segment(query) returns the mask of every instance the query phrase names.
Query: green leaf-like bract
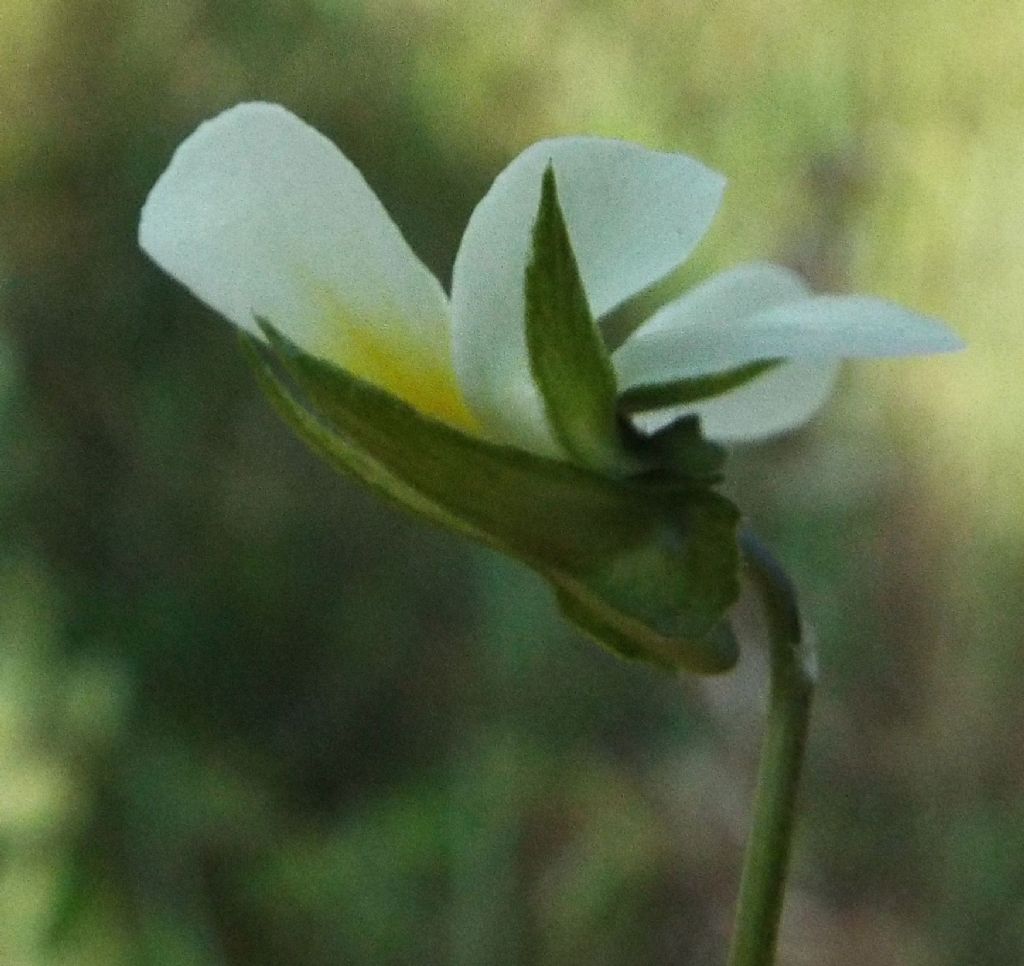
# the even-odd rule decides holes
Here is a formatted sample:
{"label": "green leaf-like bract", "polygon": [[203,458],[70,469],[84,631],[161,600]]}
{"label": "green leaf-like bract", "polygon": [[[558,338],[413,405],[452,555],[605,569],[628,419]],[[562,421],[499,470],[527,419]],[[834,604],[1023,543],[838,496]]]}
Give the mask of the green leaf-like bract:
{"label": "green leaf-like bract", "polygon": [[608,351],[592,316],[558,197],[554,171],[550,163],[543,176],[541,199],[533,230],[531,258],[525,273],[525,328],[532,374],[543,399],[548,421],[564,449],[578,463],[601,471],[622,473],[633,468],[619,436],[616,382]]}
{"label": "green leaf-like bract", "polygon": [[478,439],[422,414],[390,394],[298,348],[270,326],[263,326],[268,343],[242,335],[262,385],[296,433],[337,468],[367,483],[389,499],[429,519],[524,561],[553,584],[566,615],[600,642],[620,654],[668,668],[710,673],[727,670],[737,659],[735,643],[722,629],[723,615],[738,594],[737,512],[730,502],[694,480],[618,481],[564,463]]}

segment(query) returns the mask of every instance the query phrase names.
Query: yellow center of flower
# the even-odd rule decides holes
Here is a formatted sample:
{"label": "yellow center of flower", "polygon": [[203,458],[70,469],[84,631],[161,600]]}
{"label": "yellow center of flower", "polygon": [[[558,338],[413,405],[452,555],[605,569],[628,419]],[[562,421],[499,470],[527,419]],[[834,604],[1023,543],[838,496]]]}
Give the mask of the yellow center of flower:
{"label": "yellow center of flower", "polygon": [[418,359],[408,345],[397,344],[393,335],[384,336],[368,328],[349,329],[346,333],[342,350],[345,365],[351,372],[387,390],[411,405],[419,411],[465,431],[474,432],[477,427],[476,421],[466,406],[455,380],[453,370],[428,359]]}
{"label": "yellow center of flower", "polygon": [[336,334],[324,354],[354,375],[386,390],[421,412],[456,428],[475,435],[479,434],[478,422],[467,407],[456,381],[454,368],[450,361],[450,347],[431,346],[426,350],[409,337],[401,324],[358,316],[346,307],[332,294],[320,291],[317,296],[326,314],[326,330]]}

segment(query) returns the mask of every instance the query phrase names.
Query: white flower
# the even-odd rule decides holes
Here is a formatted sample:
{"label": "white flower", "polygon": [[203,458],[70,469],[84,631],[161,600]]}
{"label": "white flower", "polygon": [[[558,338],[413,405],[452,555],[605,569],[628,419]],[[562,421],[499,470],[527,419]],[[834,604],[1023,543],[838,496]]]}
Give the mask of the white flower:
{"label": "white flower", "polygon": [[[558,178],[559,195],[590,310],[597,319],[670,273],[688,257],[708,228],[719,205],[725,179],[686,155],[657,153],[635,145],[590,137],[543,141],[527,149],[501,173],[470,219],[455,261],[450,302],[438,281],[415,256],[360,173],[329,140],[278,105],[240,104],[200,126],[179,148],[145,203],[140,224],[140,245],[158,264],[231,322],[255,333],[257,318],[269,320],[299,346],[396,395],[420,410],[464,431],[543,455],[564,458],[532,376],[524,322],[524,279],[544,171],[550,162]],[[698,412],[706,435],[720,441],[748,440],[788,430],[807,420],[827,398],[840,359],[944,352],[960,347],[959,339],[938,323],[874,297],[811,295],[797,275],[777,266],[755,263],[727,271],[665,306],[637,329],[611,357],[620,390],[625,393],[733,372],[755,362],[747,380],[720,380],[711,397],[636,418],[643,429],[654,430],[684,412]]]}
{"label": "white flower", "polygon": [[813,296],[792,272],[768,264],[730,270],[663,307],[610,356],[595,321],[677,268],[700,242],[719,205],[725,179],[691,158],[592,137],[538,142],[509,164],[474,211],[454,262],[451,299],[415,255],[355,167],[328,140],[280,106],[244,103],[205,123],[180,146],[142,209],[139,243],[158,264],[245,332],[257,377],[295,431],[329,462],[411,511],[524,561],[551,582],[565,615],[613,651],[664,667],[716,673],[733,665],[738,651],[726,617],[739,589],[738,510],[715,490],[724,455],[700,436],[693,413],[713,441],[751,439],[784,431],[808,419],[828,395],[840,358],[946,352],[960,343],[943,325],[875,298]]}

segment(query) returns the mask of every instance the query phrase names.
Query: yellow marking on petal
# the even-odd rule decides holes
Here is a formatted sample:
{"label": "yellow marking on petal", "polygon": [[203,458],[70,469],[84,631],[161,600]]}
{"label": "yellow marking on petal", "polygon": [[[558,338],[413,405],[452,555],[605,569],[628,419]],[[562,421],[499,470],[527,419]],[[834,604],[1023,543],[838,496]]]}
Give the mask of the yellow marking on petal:
{"label": "yellow marking on petal", "polygon": [[387,390],[422,413],[440,420],[449,425],[475,435],[480,435],[478,422],[466,405],[457,383],[449,345],[443,347],[443,353],[433,346],[429,352],[408,337],[401,325],[385,319],[372,319],[349,310],[333,293],[318,288],[316,301],[323,306],[325,318],[324,330],[333,334],[327,353],[329,359],[342,366],[354,375]]}

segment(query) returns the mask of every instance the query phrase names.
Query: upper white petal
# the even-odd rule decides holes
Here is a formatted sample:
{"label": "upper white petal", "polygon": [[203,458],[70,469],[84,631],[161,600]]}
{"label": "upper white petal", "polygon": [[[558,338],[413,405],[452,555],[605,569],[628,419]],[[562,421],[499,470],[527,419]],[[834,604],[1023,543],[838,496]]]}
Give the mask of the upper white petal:
{"label": "upper white petal", "polygon": [[558,447],[547,425],[540,396],[532,380],[525,337],[523,285],[544,168],[552,162],[557,178],[560,198],[592,313],[599,316],[660,279],[684,261],[705,233],[720,203],[725,179],[687,156],[653,152],[632,144],[593,138],[568,138],[539,142],[517,157],[499,176],[472,215],[455,261],[452,290],[455,361],[460,386],[479,419],[493,436],[542,452],[558,453]]}
{"label": "upper white petal", "polygon": [[[749,439],[780,432],[804,422],[826,400],[840,358],[897,356],[950,351],[961,347],[961,341],[942,324],[881,299],[865,296],[813,296],[795,274],[777,266],[753,264],[722,273],[661,309],[629,338],[612,357],[622,389],[726,371],[753,361],[778,358],[793,360],[732,392],[673,412],[699,412],[709,435],[724,440]],[[662,424],[667,416],[652,417]],[[650,429],[650,419],[640,424]]]}
{"label": "upper white petal", "polygon": [[260,103],[241,104],[202,124],[179,148],[147,199],[140,221],[139,244],[156,262],[216,310],[241,327],[254,331],[256,316],[266,318],[306,350],[337,362],[401,395],[416,394],[417,370],[453,385],[448,301],[438,281],[418,260],[361,174],[333,143],[282,107]]}

